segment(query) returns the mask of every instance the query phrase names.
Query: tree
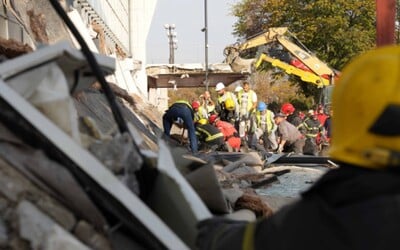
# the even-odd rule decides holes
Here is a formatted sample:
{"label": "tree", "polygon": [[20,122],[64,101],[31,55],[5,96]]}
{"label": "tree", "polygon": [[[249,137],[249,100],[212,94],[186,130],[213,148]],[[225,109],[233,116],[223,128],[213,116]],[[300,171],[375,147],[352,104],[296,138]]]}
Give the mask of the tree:
{"label": "tree", "polygon": [[245,0],[233,6],[231,13],[239,19],[234,25],[234,35],[244,39],[253,36],[266,30],[271,27],[276,27],[285,26],[307,47],[312,51],[316,53],[321,60],[326,62],[334,68],[340,69],[353,57],[375,46],[375,0],[275,0],[263,1]]}

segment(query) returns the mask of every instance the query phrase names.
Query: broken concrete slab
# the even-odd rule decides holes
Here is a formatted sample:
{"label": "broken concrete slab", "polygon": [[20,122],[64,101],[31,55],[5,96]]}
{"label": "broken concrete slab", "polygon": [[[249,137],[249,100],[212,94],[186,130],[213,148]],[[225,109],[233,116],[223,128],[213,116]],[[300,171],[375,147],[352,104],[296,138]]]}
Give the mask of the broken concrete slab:
{"label": "broken concrete slab", "polygon": [[62,228],[30,202],[23,199],[17,206],[17,211],[19,226],[19,232],[21,237],[29,241],[33,249],[38,249],[42,248],[47,249],[58,249],[56,248],[49,248],[47,247],[62,246],[67,247],[67,249],[71,249],[88,250],[89,248],[79,241],[73,236]]}

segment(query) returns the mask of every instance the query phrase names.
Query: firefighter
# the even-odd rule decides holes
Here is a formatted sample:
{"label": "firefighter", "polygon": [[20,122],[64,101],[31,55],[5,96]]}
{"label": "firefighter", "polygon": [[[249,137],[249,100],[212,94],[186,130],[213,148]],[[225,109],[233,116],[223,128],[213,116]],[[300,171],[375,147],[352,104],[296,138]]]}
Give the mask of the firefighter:
{"label": "firefighter", "polygon": [[302,123],[302,120],[296,111],[295,107],[290,103],[284,103],[281,107],[281,108],[280,112],[286,115],[287,117],[287,121],[297,127],[298,126]]}
{"label": "firefighter", "polygon": [[170,106],[168,110],[164,113],[163,118],[163,124],[164,134],[170,138],[170,133],[173,123],[183,128],[187,129],[190,142],[190,145],[192,153],[198,153],[198,144],[195,132],[194,121],[194,112],[191,105],[188,101],[182,100],[178,100]]}
{"label": "firefighter", "polygon": [[196,135],[198,139],[199,144],[199,148],[202,150],[223,150],[224,148],[224,136],[219,129],[212,125],[208,123],[208,120],[203,118],[204,119],[201,119],[195,123]]}
{"label": "firefighter", "polygon": [[216,112],[217,112],[221,120],[229,122],[234,125],[239,116],[239,108],[238,103],[236,97],[232,92],[225,90],[225,86],[222,82],[218,82],[215,89],[217,92],[218,96],[216,108]]}
{"label": "firefighter", "polygon": [[236,129],[232,124],[225,121],[220,120],[220,119],[217,114],[212,114],[209,119],[209,123],[215,126],[216,127],[223,133],[225,142],[226,148],[228,152],[238,152],[240,151],[241,141],[238,133]]}
{"label": "firefighter", "polygon": [[215,104],[213,100],[212,101],[210,93],[209,91],[205,91],[204,93],[200,95],[201,105],[201,106],[205,111],[207,114],[207,119],[211,114],[215,113]]}
{"label": "firefighter", "polygon": [[[200,249],[311,249],[377,249],[381,250],[396,249],[400,244],[400,238],[398,234],[400,230],[400,117],[400,83],[400,46],[388,46],[372,50],[356,58],[346,66],[333,92],[332,107],[335,114],[332,118],[334,122],[330,152],[330,158],[340,166],[328,171],[309,189],[302,194],[302,198],[294,203],[283,208],[270,217],[260,219],[254,222],[239,222],[217,217],[203,221],[199,225],[198,245]],[[350,109],[353,105],[357,104],[357,109]]]}
{"label": "firefighter", "polygon": [[318,155],[319,150],[318,146],[317,139],[318,138],[325,140],[325,132],[324,127],[323,127],[318,119],[317,114],[314,110],[309,110],[308,115],[304,120],[298,127],[299,131],[304,131],[305,140],[305,144],[303,150],[303,154],[312,155]]}
{"label": "firefighter", "polygon": [[275,135],[277,127],[274,121],[274,114],[271,110],[267,109],[267,103],[260,101],[257,106],[256,119],[256,123],[257,127],[255,133],[253,144],[257,149],[261,138],[263,142],[263,149],[268,151],[270,149],[274,151],[276,150],[278,146],[277,144],[276,135]]}

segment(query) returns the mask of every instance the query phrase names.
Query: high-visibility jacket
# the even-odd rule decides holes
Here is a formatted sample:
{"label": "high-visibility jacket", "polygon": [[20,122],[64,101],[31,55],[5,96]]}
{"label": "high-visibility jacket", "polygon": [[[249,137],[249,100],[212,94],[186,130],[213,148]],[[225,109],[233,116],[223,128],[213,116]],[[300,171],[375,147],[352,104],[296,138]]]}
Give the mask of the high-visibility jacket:
{"label": "high-visibility jacket", "polygon": [[238,112],[238,102],[236,97],[232,92],[228,91],[226,91],[223,95],[219,96],[218,97],[217,102],[218,106],[218,110],[215,111],[220,112],[222,112],[220,111],[225,109],[225,108],[224,104],[226,100],[231,99],[233,100],[235,106],[234,110],[236,111],[234,112]]}
{"label": "high-visibility jacket", "polygon": [[[258,102],[257,101],[257,97],[256,93],[252,90],[247,91],[249,92],[244,92],[244,90],[240,90],[238,94],[238,101],[240,108],[240,112],[244,112],[241,110],[246,110],[248,113],[252,108],[253,110],[254,103]],[[244,99],[244,96],[247,95],[247,99]],[[242,105],[246,105],[247,106],[242,106]],[[255,111],[254,109],[253,111]]]}
{"label": "high-visibility jacket", "polygon": [[[226,91],[222,96],[218,96],[217,103],[215,110],[219,115],[220,119],[226,121],[231,122],[233,123],[239,116],[239,106],[237,102],[237,98],[236,97],[232,92]],[[229,98],[233,100],[235,105],[235,109],[231,111],[232,110],[227,110],[224,105],[225,101]]]}
{"label": "high-visibility jacket", "polygon": [[195,122],[200,120],[201,119],[207,119],[208,121],[208,114],[206,109],[202,106],[200,106],[197,111],[198,112],[195,112],[194,116],[194,120]]}
{"label": "high-visibility jacket", "polygon": [[264,114],[260,114],[262,113],[258,111],[256,112],[257,128],[261,128],[264,132],[266,132],[270,133],[276,125],[275,126],[274,119],[274,113],[270,110],[267,109],[265,113]]}

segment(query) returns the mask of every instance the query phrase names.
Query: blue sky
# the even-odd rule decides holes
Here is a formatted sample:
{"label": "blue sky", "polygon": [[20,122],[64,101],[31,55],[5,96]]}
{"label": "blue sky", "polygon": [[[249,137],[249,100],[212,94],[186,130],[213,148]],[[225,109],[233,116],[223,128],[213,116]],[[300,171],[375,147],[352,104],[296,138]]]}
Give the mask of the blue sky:
{"label": "blue sky", "polygon": [[[197,0],[193,1],[185,0],[158,0],[157,5],[147,40],[147,64],[160,63],[168,63],[169,55],[169,51],[168,38],[163,24],[175,24],[177,33],[178,47],[175,51],[175,63],[179,64],[184,63],[205,63],[205,33],[200,31],[204,26],[204,1]],[[229,14],[231,6],[240,0],[207,0],[208,32],[208,63],[218,63],[224,61],[223,50],[227,45],[234,43],[236,39],[232,34],[233,30],[232,26],[237,19]]]}

